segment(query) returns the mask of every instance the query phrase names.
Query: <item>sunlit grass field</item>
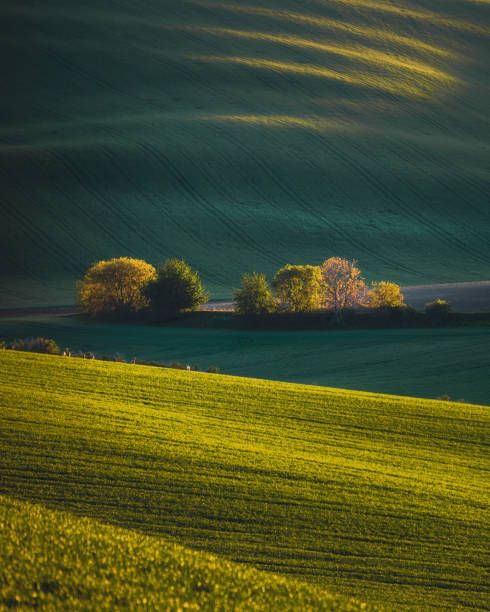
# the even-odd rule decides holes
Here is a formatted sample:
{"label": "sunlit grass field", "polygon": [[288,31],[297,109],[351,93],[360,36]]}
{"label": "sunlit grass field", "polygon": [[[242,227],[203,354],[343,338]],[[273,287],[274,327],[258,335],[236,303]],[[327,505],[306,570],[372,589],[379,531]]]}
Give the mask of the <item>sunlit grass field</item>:
{"label": "sunlit grass field", "polygon": [[0,318],[0,340],[42,336],[56,339],[62,350],[67,347],[74,351],[94,352],[100,355],[120,355],[129,361],[135,358],[169,363],[176,361],[205,369],[212,365],[220,368],[221,373],[243,376],[393,394],[434,398],[447,394],[454,400],[490,405],[490,327],[323,331],[269,331],[226,329],[177,328],[130,324],[113,324],[84,321],[72,316],[32,315],[31,316]]}
{"label": "sunlit grass field", "polygon": [[91,519],[76,518],[71,514],[48,510],[44,507],[0,496],[0,561],[2,568],[0,583],[0,609],[73,610],[92,610],[112,612],[116,610],[165,610],[171,612],[186,610],[241,610],[262,612],[266,610],[329,611],[349,612],[376,609],[354,600],[331,594],[311,584],[302,584],[290,577],[268,574],[201,552],[195,552],[161,538],[145,536],[133,530],[127,530],[98,523]]}
{"label": "sunlit grass field", "polygon": [[171,256],[183,257],[200,271],[214,298],[231,296],[243,273],[255,269],[271,274],[286,262],[318,264],[333,255],[357,259],[369,280],[389,279],[405,285],[487,279],[490,260],[490,217],[488,181],[488,57],[490,6],[486,1],[456,0],[229,0],[150,0],[142,7],[123,0],[88,0],[76,6],[64,0],[4,0],[0,7],[0,64],[3,76],[0,109],[1,242],[0,307],[73,303],[73,284],[95,260],[116,256],[144,257],[155,265]]}
{"label": "sunlit grass field", "polygon": [[[164,539],[163,551],[173,542],[286,576],[294,577],[332,591],[396,609],[484,609],[490,595],[485,567],[488,561],[488,407],[455,404],[148,367],[0,351],[0,491],[4,495],[132,530],[136,535],[126,533],[106,551],[116,568],[123,552],[137,540],[143,551],[161,549],[155,540],[138,540],[141,534]],[[91,525],[87,535],[75,520],[74,532],[95,543],[95,559],[119,532]],[[12,537],[44,511],[20,506],[8,513],[16,527]],[[42,527],[41,536],[27,532],[37,550],[71,519],[63,517]],[[144,561],[126,559],[128,576],[140,576]],[[69,563],[82,563],[85,554],[65,550]],[[28,563],[22,553],[15,553],[20,564]]]}

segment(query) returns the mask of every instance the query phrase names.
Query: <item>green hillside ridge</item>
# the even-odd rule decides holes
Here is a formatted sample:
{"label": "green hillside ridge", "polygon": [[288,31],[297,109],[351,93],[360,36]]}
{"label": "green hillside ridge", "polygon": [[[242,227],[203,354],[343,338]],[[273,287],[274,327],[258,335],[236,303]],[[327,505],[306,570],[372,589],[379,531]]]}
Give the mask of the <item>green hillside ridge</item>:
{"label": "green hillside ridge", "polygon": [[0,351],[0,493],[178,543],[267,570],[303,579],[332,591],[396,609],[485,609],[490,591],[485,571],[488,545],[488,408],[206,374],[31,354]]}
{"label": "green hillside ridge", "polygon": [[453,400],[463,399],[468,402],[490,405],[490,327],[324,331],[275,331],[157,327],[148,325],[103,323],[83,320],[70,316],[32,315],[20,317],[0,318],[0,339],[10,340],[41,336],[55,339],[62,350],[67,346],[73,351],[96,352],[99,356],[119,354],[130,362],[133,358],[196,365],[203,369],[213,364],[225,374],[401,395],[435,398],[447,393]]}
{"label": "green hillside ridge", "polygon": [[169,257],[182,257],[200,271],[214,298],[230,297],[243,272],[257,269],[271,274],[285,263],[318,263],[333,255],[357,259],[369,280],[389,279],[405,285],[487,279],[490,260],[490,209],[488,205],[488,47],[490,7],[488,1],[447,0],[256,0],[227,2],[208,0],[151,0],[142,7],[123,0],[88,0],[78,7],[64,0],[47,0],[41,7],[33,0],[5,0],[0,7],[0,57],[3,91],[0,101],[1,242],[0,307],[73,303],[73,283],[95,260],[117,256],[143,257],[155,265]]}
{"label": "green hillside ridge", "polygon": [[66,513],[50,511],[43,507],[0,496],[0,560],[2,567],[0,586],[0,608],[48,610],[96,610],[100,612],[118,610],[164,610],[171,612],[186,610],[245,610],[249,611],[282,610],[312,611],[325,610],[353,612],[376,609],[354,600],[331,594],[313,585],[303,584],[291,578],[262,572],[203,553],[189,550],[160,538],[145,536],[136,532],[101,524],[88,518],[80,519]]}

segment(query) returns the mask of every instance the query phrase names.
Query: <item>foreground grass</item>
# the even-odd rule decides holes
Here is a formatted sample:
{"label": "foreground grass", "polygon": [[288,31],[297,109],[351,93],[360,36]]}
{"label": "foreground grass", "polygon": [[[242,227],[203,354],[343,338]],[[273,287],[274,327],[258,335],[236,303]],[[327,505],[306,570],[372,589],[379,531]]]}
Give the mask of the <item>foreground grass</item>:
{"label": "foreground grass", "polygon": [[303,584],[291,578],[265,573],[200,552],[195,552],[161,539],[142,535],[136,532],[101,524],[86,518],[76,518],[66,513],[50,511],[43,507],[0,496],[0,562],[3,568],[0,578],[0,608],[51,610],[84,610],[111,611],[116,609],[181,611],[185,610],[327,610],[350,611],[374,609],[354,600],[335,596],[313,585]]}
{"label": "foreground grass", "polygon": [[489,593],[485,566],[488,559],[488,408],[194,373],[4,351],[0,353],[0,492],[152,535],[164,536],[192,548],[206,550],[267,570],[298,576],[334,591],[395,608],[485,608]]}
{"label": "foreground grass", "polygon": [[33,316],[0,318],[0,339],[44,336],[55,339],[61,347],[112,355],[118,353],[130,360],[134,357],[167,362],[178,361],[206,368],[211,365],[217,366],[225,374],[338,387],[384,393],[432,398],[447,394],[454,400],[463,399],[470,403],[490,404],[490,327],[465,328],[323,331],[259,331],[175,328],[134,325],[119,325],[86,321],[70,316]]}

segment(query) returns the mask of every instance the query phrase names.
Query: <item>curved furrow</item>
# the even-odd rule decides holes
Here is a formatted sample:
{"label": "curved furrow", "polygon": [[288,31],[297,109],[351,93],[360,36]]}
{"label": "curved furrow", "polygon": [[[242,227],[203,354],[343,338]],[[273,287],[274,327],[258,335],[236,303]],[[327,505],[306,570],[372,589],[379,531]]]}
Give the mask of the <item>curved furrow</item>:
{"label": "curved furrow", "polygon": [[[79,186],[91,197],[93,201],[99,201],[107,208],[107,202],[97,192],[90,188],[72,162],[69,161],[67,157],[58,153],[55,149],[47,149],[51,155],[61,163],[71,175]],[[113,242],[121,247],[126,252],[129,250],[131,254],[137,256],[128,246],[121,241],[113,231],[111,231],[106,223],[99,222],[96,216],[89,215],[82,206],[79,206],[79,210],[85,214],[96,227],[100,230],[102,235],[107,235]],[[109,210],[113,207],[109,205]]]}
{"label": "curved furrow", "polygon": [[[209,248],[209,240],[205,240],[200,238],[186,228],[185,225],[181,224],[175,219],[171,218],[169,214],[167,213],[168,218],[173,222],[178,229],[194,243],[207,249]],[[222,275],[216,272],[208,273],[206,275],[210,280],[214,279],[223,284],[228,284],[228,279]],[[142,143],[126,135],[125,138],[128,142],[132,142],[136,147],[141,148],[148,155],[148,151],[143,147]],[[120,133],[114,128],[106,127],[104,132],[117,135],[121,138]],[[120,167],[119,169],[124,175],[126,180],[130,182],[130,184],[135,185],[126,172],[125,174]],[[160,207],[150,199],[153,206],[156,210],[161,211]],[[179,258],[182,257],[182,253],[174,253],[174,256]],[[139,186],[135,186],[138,193],[140,192]],[[158,244],[162,244],[159,238],[158,240]],[[154,232],[149,231],[155,236]],[[144,196],[148,198],[150,196],[146,195]]]}
{"label": "curved furrow", "polygon": [[[282,260],[274,252],[270,251],[261,243],[253,238],[249,233],[242,230],[241,232],[245,238],[245,241],[256,249],[270,262],[282,265]],[[211,173],[206,171],[202,165],[198,165],[199,169],[207,181],[214,189],[216,193],[222,193],[230,203],[236,205],[231,195],[224,185],[224,181],[218,181],[213,177]],[[182,149],[181,154],[189,163],[191,165],[197,166],[196,162]],[[234,225],[232,220],[230,218],[229,223]],[[222,216],[226,217],[222,211],[221,213]],[[186,132],[185,128],[181,131]]]}
{"label": "curved furrow", "polygon": [[[78,273],[78,268],[77,264],[69,251],[64,250],[62,251],[54,241],[47,238],[44,233],[25,216],[18,212],[16,207],[13,203],[9,202],[7,209],[4,209],[4,218],[11,217],[17,221],[11,226],[24,227],[30,236],[29,243],[42,245],[42,250],[61,266],[67,272],[71,274]],[[37,280],[43,280],[42,276],[33,276]],[[44,286],[48,287],[47,283],[43,281]]]}
{"label": "curved furrow", "polygon": [[[14,258],[9,251],[5,250],[2,253],[2,258],[7,261],[10,265],[9,269],[22,272],[26,277],[38,282],[46,288],[50,287],[43,277],[36,275],[31,266],[26,266],[20,258]],[[13,207],[11,203],[0,199],[0,206],[1,218],[6,221],[9,216],[20,219],[22,222],[22,217],[13,215],[12,213]],[[26,231],[30,233],[32,228],[26,226]],[[21,223],[20,228],[25,224]],[[1,197],[5,198],[5,194]],[[34,235],[37,236],[38,232]]]}
{"label": "curved furrow", "polygon": [[[267,203],[283,218],[288,218],[292,223],[296,223],[296,216],[292,214],[279,203],[276,200],[276,196],[271,196],[270,193],[267,197]],[[249,189],[259,201],[264,201],[264,196],[263,192],[259,190],[255,181],[249,178],[250,174],[242,174],[241,177],[246,183],[248,191]],[[250,149],[242,148],[242,150],[250,152],[247,155],[248,159],[253,162],[259,171],[263,171],[263,165],[256,155],[252,155]],[[215,149],[214,155],[219,156],[223,162],[229,162],[229,157],[224,153],[220,153],[220,149]],[[211,124],[211,130],[218,132],[222,136],[224,132],[218,130],[215,124]],[[200,121],[204,120],[208,121],[207,117],[203,118],[198,117],[194,118],[190,118],[189,121]]]}
{"label": "curved furrow", "polygon": [[[270,168],[257,158],[249,148],[229,133],[227,133],[228,138],[255,160],[263,172],[265,172],[278,189],[287,195],[291,201],[296,202],[301,208],[320,221],[335,234],[337,234],[342,240],[358,249],[359,248],[379,261],[393,268],[394,262],[385,258],[363,242],[350,236],[340,225],[325,216],[306,202],[298,193],[286,185],[284,181],[279,180],[274,174]],[[397,268],[406,272],[418,274],[417,270],[396,263]]]}
{"label": "curved furrow", "polygon": [[[382,182],[374,177],[372,173],[359,165],[364,176],[370,176],[370,179],[373,183],[378,185],[378,189],[393,201],[397,203],[398,208],[401,209],[407,218],[411,219],[415,218],[419,223],[425,227],[444,244],[448,243],[453,245],[469,255],[479,262],[485,264],[490,263],[490,259],[483,256],[453,234],[425,218],[421,212],[409,206],[391,190],[388,190]],[[418,190],[414,187],[412,182],[399,178],[399,182],[402,184],[423,204],[427,203]],[[357,147],[358,151],[365,156],[367,156],[358,144]]]}
{"label": "curved furrow", "polygon": [[[91,225],[95,219],[87,214],[85,207],[81,206],[72,195],[69,190],[64,191],[56,180],[50,184],[50,191],[60,194],[61,198],[66,200],[68,202],[77,210],[89,219]],[[57,215],[57,222],[69,238],[71,247],[75,242],[81,250],[85,250],[87,255],[93,257],[92,253],[81,238],[73,234],[72,228],[69,223],[70,219],[64,220],[62,215]],[[78,259],[73,258],[73,262],[75,262],[77,275],[82,271],[82,267],[81,260],[83,260],[83,256],[80,256],[80,250]],[[38,169],[42,166],[38,163],[37,156],[33,156],[33,165],[37,165]],[[43,154],[49,153],[49,149],[43,149]],[[70,248],[70,255],[72,251]]]}
{"label": "curved furrow", "polygon": [[[409,219],[413,220],[414,218],[422,225],[428,229],[430,233],[439,238],[443,243],[452,242],[465,252],[471,253],[474,259],[485,264],[489,263],[490,259],[483,258],[477,253],[472,253],[472,251],[467,245],[452,234],[436,226],[425,218],[422,214],[407,206],[403,200],[394,192],[386,187],[383,182],[379,179],[370,171],[360,164],[354,162],[347,156],[331,145],[327,143],[327,145],[349,164],[376,190],[384,195],[388,200],[396,203],[398,207],[405,215]],[[424,200],[408,181],[405,185],[425,204]],[[357,147],[360,152],[365,155],[359,145],[352,145]]]}
{"label": "curved furrow", "polygon": [[[432,165],[437,167],[444,171],[457,174],[460,181],[483,197],[490,201],[490,191],[488,188],[485,192],[478,184],[473,181],[454,164],[451,160],[447,158],[442,161],[437,157],[421,146],[416,144],[412,139],[406,138],[403,144],[414,152],[414,156],[418,159],[424,159]],[[461,200],[464,201],[467,207],[482,215],[486,214],[490,216],[490,207],[487,207],[483,210],[476,205],[472,199],[466,197],[465,192],[459,192]],[[442,186],[447,187],[437,177],[431,176],[432,179],[438,182]],[[391,141],[387,138],[385,142],[389,143]],[[406,161],[408,161],[408,157],[405,157]]]}
{"label": "curved furrow", "polygon": [[[393,146],[393,141],[388,138],[383,137],[385,147],[409,165],[416,166],[412,159],[424,160],[434,167],[438,168],[446,173],[451,173],[469,188],[473,189],[490,201],[490,192],[483,192],[479,185],[474,183],[463,173],[459,171],[459,168],[446,158],[443,162],[434,155],[428,153],[427,149],[421,147],[407,139],[404,141],[404,145],[414,153],[412,158],[407,154],[403,154],[400,149]],[[471,198],[467,197],[465,191],[459,191],[459,199],[465,204],[465,208],[483,216],[484,215],[490,216],[490,208],[486,207],[486,210],[483,210],[475,204]],[[430,178],[447,192],[451,189],[443,180],[436,175],[431,174]]]}
{"label": "curved furrow", "polygon": [[[346,241],[358,249],[360,249],[373,258],[392,268],[402,271],[411,273],[420,276],[420,271],[411,267],[406,265],[385,257],[381,254],[373,249],[364,241],[359,238],[355,238],[345,231],[341,225],[332,220],[327,221],[340,232]],[[347,160],[350,158],[340,153],[339,149],[324,139],[320,139],[324,147],[328,149],[338,159],[339,159],[346,168],[357,165],[353,162],[350,165]],[[315,133],[310,133],[312,139],[319,139],[319,136]],[[396,250],[395,246],[391,245],[391,251]],[[321,217],[324,219],[323,214]]]}
{"label": "curved furrow", "polygon": [[[68,273],[78,273],[79,269],[78,261],[74,257],[71,252],[65,249],[61,250],[53,240],[48,239],[44,232],[29,219],[25,215],[21,215],[19,207],[10,204],[8,209],[4,208],[4,215],[7,216],[9,215],[19,221],[20,227],[25,226],[32,235],[32,244],[43,243],[43,250],[47,253],[53,253],[55,262],[56,260]],[[20,185],[17,182],[16,186],[12,185],[10,189],[14,190],[23,195]],[[7,176],[7,171],[0,166],[0,170]],[[24,198],[20,196],[19,201],[22,201]],[[7,177],[11,180],[10,176]]]}
{"label": "curved furrow", "polygon": [[[130,176],[120,165],[115,155],[111,152],[106,147],[102,147],[103,152],[105,153],[110,162],[118,171],[128,184],[132,186],[135,191],[138,195],[137,197],[143,202],[149,202],[155,210],[161,213],[162,209],[158,205],[148,194],[142,194],[138,186],[132,180]],[[165,256],[170,256],[176,258],[182,258],[182,253],[169,248],[167,244],[163,243],[158,235],[151,226],[145,226],[145,234],[135,231],[142,241],[147,242],[150,237],[151,244],[162,250]],[[186,227],[174,219],[167,210],[164,216],[182,233],[201,245],[209,247],[209,242],[196,239],[195,235],[188,231]],[[226,284],[228,279],[218,273],[214,273],[211,280]]]}
{"label": "curved furrow", "polygon": [[170,169],[184,191],[209,212],[221,223],[229,230],[230,234],[240,241],[248,245],[253,243],[268,260],[270,256],[258,242],[248,237],[248,235],[234,226],[227,218],[223,216],[220,210],[206,198],[200,195],[175,165],[171,163],[167,156],[160,151],[158,151],[151,145],[145,143],[141,145],[165,167]]}
{"label": "curved furrow", "polygon": [[[262,245],[251,237],[247,235],[247,237],[243,242],[254,245],[256,249],[262,253],[266,259],[272,261],[276,259],[276,263],[282,263],[272,252],[268,252]],[[198,238],[187,230],[184,226],[179,224],[179,227],[182,232],[190,237],[193,241],[198,243],[207,248],[209,248],[209,241]],[[205,173],[201,170],[208,180],[218,191],[225,192],[224,188],[215,181],[208,173]],[[193,160],[181,150],[181,154],[189,160],[192,165],[196,165],[194,160]],[[135,140],[134,143],[148,152],[143,145],[149,143],[142,143]],[[226,279],[222,276],[221,280],[226,283]],[[174,170],[175,166],[172,165],[169,167]],[[113,128],[112,132],[117,133]],[[154,151],[158,150],[154,147],[153,147]],[[219,212],[216,215],[221,216]],[[245,235],[244,231],[242,235]]]}
{"label": "curved furrow", "polygon": [[93,82],[103,88],[118,95],[127,97],[133,100],[134,98],[126,92],[116,87],[110,83],[101,79],[77,65],[73,60],[68,61],[59,53],[52,48],[44,47],[42,50],[45,54],[52,58],[60,65],[68,71],[73,73],[85,79]]}

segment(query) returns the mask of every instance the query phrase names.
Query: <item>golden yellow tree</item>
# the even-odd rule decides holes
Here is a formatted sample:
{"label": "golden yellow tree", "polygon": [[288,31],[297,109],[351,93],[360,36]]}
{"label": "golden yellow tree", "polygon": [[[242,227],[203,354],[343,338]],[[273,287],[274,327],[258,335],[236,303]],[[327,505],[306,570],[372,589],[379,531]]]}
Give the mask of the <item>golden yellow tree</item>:
{"label": "golden yellow tree", "polygon": [[319,308],[318,290],[319,288],[319,271],[318,267],[309,265],[291,265],[289,264],[277,271],[272,281],[272,285],[279,299],[286,305],[287,309],[293,312],[308,312]]}
{"label": "golden yellow tree", "polygon": [[335,312],[337,320],[341,320],[343,316],[343,311],[347,308],[354,308],[363,305],[366,293],[366,286],[356,261],[351,261],[338,257],[332,257],[325,261],[320,268],[320,298],[322,306]]}
{"label": "golden yellow tree", "polygon": [[367,296],[365,305],[369,308],[388,308],[405,306],[404,297],[398,284],[391,282],[381,281],[379,282],[373,282],[372,287]]}
{"label": "golden yellow tree", "polygon": [[83,280],[77,282],[77,301],[80,311],[93,317],[104,314],[114,314],[125,316],[139,311],[147,306],[148,302],[142,291],[143,287],[155,276],[155,268],[143,260],[121,257],[95,263],[86,273]]}

